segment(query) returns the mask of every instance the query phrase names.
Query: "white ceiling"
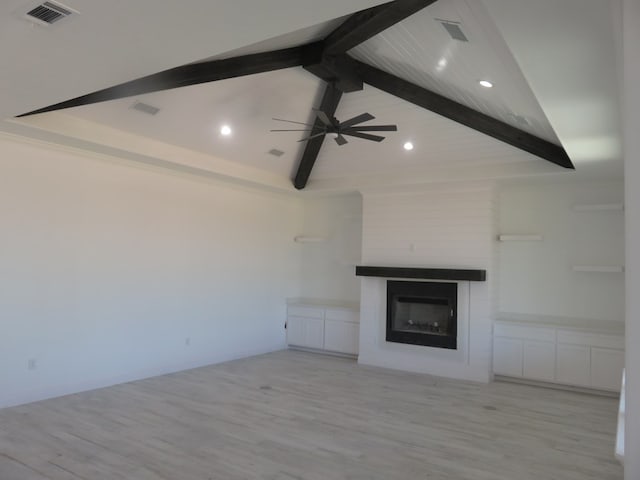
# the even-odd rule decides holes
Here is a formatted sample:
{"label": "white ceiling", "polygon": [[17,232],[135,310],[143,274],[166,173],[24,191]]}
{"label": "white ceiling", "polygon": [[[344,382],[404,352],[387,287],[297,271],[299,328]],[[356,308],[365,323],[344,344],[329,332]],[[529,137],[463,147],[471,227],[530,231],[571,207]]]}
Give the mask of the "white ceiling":
{"label": "white ceiling", "polygon": [[[268,132],[272,128],[297,128],[273,121],[272,117],[306,121],[317,94],[322,91],[321,80],[301,68],[289,69],[231,79],[173,90],[160,92],[93,105],[69,109],[66,113],[79,118],[122,129],[139,135],[270,171],[289,178],[304,144],[295,142],[302,136]],[[160,108],[160,112],[153,117],[129,108],[138,100]],[[233,127],[233,134],[227,138],[218,132],[224,123]],[[286,153],[278,158],[266,153],[274,147]]]}
{"label": "white ceiling", "polygon": [[0,119],[15,115],[140,77],[223,53],[327,21],[384,2],[379,0],[272,0],[262,2],[253,0],[188,0],[182,1],[132,0],[64,0],[58,2],[80,13],[47,27],[36,26],[25,18],[25,13],[42,2],[35,0],[1,0],[0,5],[0,90],[2,97],[0,104]]}
{"label": "white ceiling", "polygon": [[[557,144],[557,138],[507,46],[481,2],[460,0],[436,1],[436,3],[351,50],[351,54],[362,61],[447,97],[497,119]],[[453,41],[442,25],[435,19],[443,19],[458,22],[469,42]],[[485,89],[480,87],[477,82],[484,79],[493,82],[495,88]]]}
{"label": "white ceiling", "polygon": [[[622,172],[619,149],[618,98],[614,0],[441,0],[351,51],[357,58],[551,141],[562,143],[577,167],[577,174],[586,178],[620,176]],[[322,93],[324,83],[301,68],[295,68],[156,93],[31,117],[19,123],[4,123],[4,130],[97,151],[107,147],[121,155],[153,157],[271,186],[291,188],[289,180],[296,167],[304,144],[301,133],[271,133],[270,128],[289,128],[271,117],[307,122]],[[322,2],[278,0],[286,21],[264,8],[260,23],[255,20],[256,1],[193,2],[193,23],[177,22],[168,28],[172,15],[185,15],[154,1],[153,22],[143,16],[144,11],[128,2],[115,2],[121,13],[134,16],[125,22],[110,10],[95,26],[94,3],[77,0],[73,6],[84,13],[46,34],[36,27],[22,53],[28,56],[49,35],[73,45],[73,59],[53,48],[49,55],[21,63],[3,40],[0,49],[3,115],[26,111],[201,58],[232,56],[286,47],[325,37],[340,21],[328,21],[381,1]],[[412,183],[437,179],[498,178],[528,175],[575,174],[368,86],[361,92],[345,94],[335,116],[342,120],[366,111],[377,117],[371,124],[397,123],[399,132],[390,132],[381,144],[349,137],[349,144],[339,147],[327,137],[312,173],[308,189],[356,189],[363,185]],[[459,22],[470,43],[452,40],[436,18]],[[24,37],[25,21],[16,17],[0,19],[0,37],[5,35],[5,23]],[[161,108],[157,116],[149,116],[129,108],[137,100]],[[48,71],[56,74],[47,88],[33,78]],[[217,133],[223,123],[231,124],[235,132],[228,139]],[[204,28],[203,13],[211,15],[219,31]],[[496,84],[492,90],[482,89],[476,81],[487,77]],[[417,146],[411,153],[400,148],[407,139]],[[281,158],[266,154],[272,147],[286,152]],[[158,37],[155,46],[132,39]],[[84,50],[77,45],[100,43],[99,48]],[[25,3],[11,1],[13,11]],[[100,40],[87,31],[100,31]],[[3,67],[17,63],[16,71]]]}
{"label": "white ceiling", "polygon": [[482,0],[514,56],[533,92],[578,171],[596,177],[620,177],[623,173],[621,134],[620,86],[621,82],[621,6],[619,0],[538,0],[534,1]]}

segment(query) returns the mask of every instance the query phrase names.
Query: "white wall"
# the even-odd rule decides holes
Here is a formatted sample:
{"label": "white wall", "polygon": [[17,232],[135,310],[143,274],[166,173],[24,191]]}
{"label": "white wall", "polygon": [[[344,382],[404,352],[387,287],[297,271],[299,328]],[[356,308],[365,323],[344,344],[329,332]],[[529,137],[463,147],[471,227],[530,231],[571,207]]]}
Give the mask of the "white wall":
{"label": "white wall", "polygon": [[[285,298],[299,295],[300,253],[292,241],[302,226],[302,202],[295,198],[146,169],[0,138],[0,320],[0,407],[277,349],[285,347]],[[36,361],[35,369],[28,369],[29,360]]]}
{"label": "white wall", "polygon": [[625,126],[624,135],[626,217],[626,292],[626,373],[625,480],[637,480],[640,476],[640,391],[640,210],[640,88],[640,61],[637,50],[640,40],[640,3],[636,0],[623,0],[624,68],[624,122]]}
{"label": "white wall", "polygon": [[503,312],[620,321],[624,320],[624,273],[596,273],[574,272],[571,265],[624,265],[624,211],[575,211],[574,205],[624,203],[623,182],[599,182],[595,183],[557,183],[507,186],[501,189],[499,204],[499,234],[538,234],[543,236],[543,241],[500,242],[498,246],[499,256],[499,310]]}
{"label": "white wall", "polygon": [[359,193],[328,197],[309,197],[304,200],[304,226],[299,234],[308,236],[325,238],[324,242],[299,244],[302,255],[301,296],[307,298],[341,300],[358,303],[360,299],[360,281],[355,275],[355,265],[360,262],[362,229],[362,199]]}
{"label": "white wall", "polygon": [[497,215],[497,201],[493,187],[486,184],[461,184],[428,186],[421,191],[401,193],[363,193],[363,265],[470,268],[487,270],[487,282],[469,282],[467,291],[469,319],[467,351],[461,356],[437,349],[390,343],[385,341],[383,330],[386,300],[383,280],[363,277],[361,299],[360,363],[486,382],[491,378],[491,329],[492,325],[495,246],[495,219]]}

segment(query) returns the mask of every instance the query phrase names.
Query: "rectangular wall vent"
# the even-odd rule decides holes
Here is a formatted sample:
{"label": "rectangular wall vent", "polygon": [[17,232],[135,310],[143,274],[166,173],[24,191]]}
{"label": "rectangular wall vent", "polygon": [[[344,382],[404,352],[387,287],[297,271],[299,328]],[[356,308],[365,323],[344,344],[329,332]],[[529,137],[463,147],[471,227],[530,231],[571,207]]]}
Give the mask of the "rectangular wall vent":
{"label": "rectangular wall vent", "polygon": [[143,113],[151,115],[156,115],[160,110],[160,108],[141,102],[135,102],[131,107],[131,109],[136,110]]}
{"label": "rectangular wall vent", "polygon": [[465,42],[468,42],[468,39],[460,27],[460,23],[445,20],[437,19],[438,22],[442,24],[442,25],[449,34],[452,39]]}
{"label": "rectangular wall vent", "polygon": [[71,15],[73,12],[70,10],[52,2],[47,1],[39,5],[27,12],[27,16],[31,18],[47,24],[52,24]]}

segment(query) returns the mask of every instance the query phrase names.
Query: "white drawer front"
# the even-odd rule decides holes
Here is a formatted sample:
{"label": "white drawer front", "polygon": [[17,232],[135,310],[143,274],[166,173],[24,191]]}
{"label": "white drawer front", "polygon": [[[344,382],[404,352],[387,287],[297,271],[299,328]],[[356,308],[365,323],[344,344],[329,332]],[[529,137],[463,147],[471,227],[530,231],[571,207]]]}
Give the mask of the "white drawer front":
{"label": "white drawer front", "polygon": [[568,344],[593,346],[596,347],[610,348],[624,350],[624,336],[591,333],[568,330],[558,330],[558,342]]}
{"label": "white drawer front", "polygon": [[494,336],[533,340],[555,342],[555,329],[551,328],[530,326],[523,326],[497,322],[496,321],[494,329]]}
{"label": "white drawer front", "polygon": [[325,310],[325,319],[346,322],[350,322],[359,323],[359,312],[357,311],[346,309],[329,309],[329,308]]}
{"label": "white drawer front", "polygon": [[288,316],[296,316],[301,317],[323,319],[324,317],[324,311],[322,308],[318,308],[305,306],[293,305],[289,305],[287,310]]}

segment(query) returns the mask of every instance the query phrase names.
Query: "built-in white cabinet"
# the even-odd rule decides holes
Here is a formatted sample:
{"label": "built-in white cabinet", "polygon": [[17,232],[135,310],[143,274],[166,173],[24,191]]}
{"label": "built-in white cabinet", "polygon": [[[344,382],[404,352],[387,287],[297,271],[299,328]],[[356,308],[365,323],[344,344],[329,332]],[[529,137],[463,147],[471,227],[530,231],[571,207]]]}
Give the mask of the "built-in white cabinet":
{"label": "built-in white cabinet", "polygon": [[324,328],[324,322],[322,319],[298,317],[299,316],[289,316],[287,322],[287,333],[288,343],[301,346],[320,349],[323,348]]}
{"label": "built-in white cabinet", "polygon": [[555,333],[552,329],[529,327],[504,323],[500,323],[495,325],[494,350],[494,374],[528,378],[539,380],[550,381],[554,379],[555,361]]}
{"label": "built-in white cabinet", "polygon": [[324,350],[353,354],[358,354],[359,328],[359,324],[350,322],[345,322],[330,320],[325,320],[324,343]]}
{"label": "built-in white cabinet", "polygon": [[559,383],[577,386],[590,386],[590,369],[590,347],[585,345],[575,345],[559,343],[557,346],[557,366],[556,379]]}
{"label": "built-in white cabinet", "polygon": [[494,338],[494,374],[516,377],[522,377],[523,373],[523,341],[519,339],[500,337]]}
{"label": "built-in white cabinet", "polygon": [[289,303],[287,310],[287,342],[289,346],[353,355],[357,355],[358,351],[359,329],[359,311],[355,306],[343,305],[332,302],[322,303],[318,301]]}
{"label": "built-in white cabinet", "polygon": [[620,389],[622,378],[622,374],[624,367],[624,352],[621,350],[616,350],[607,348],[591,347],[591,383],[592,387],[608,390],[616,390]]}
{"label": "built-in white cabinet", "polygon": [[624,363],[624,338],[622,334],[612,334],[597,330],[575,327],[568,328],[561,325],[547,325],[528,322],[501,320],[495,322],[494,333],[494,371],[496,375],[542,381],[574,386],[613,391],[619,391]]}
{"label": "built-in white cabinet", "polygon": [[524,342],[523,363],[523,377],[544,381],[553,381],[555,370],[555,345],[550,342],[533,341],[527,340]]}
{"label": "built-in white cabinet", "polygon": [[621,383],[622,373],[624,365],[624,336],[589,332],[559,329],[557,333],[558,373],[558,381],[572,385],[608,390],[619,391]]}
{"label": "built-in white cabinet", "polygon": [[297,345],[303,347],[320,349],[323,348],[324,340],[324,309],[307,306],[301,306],[296,305],[289,306],[287,314],[287,340],[289,344]]}

